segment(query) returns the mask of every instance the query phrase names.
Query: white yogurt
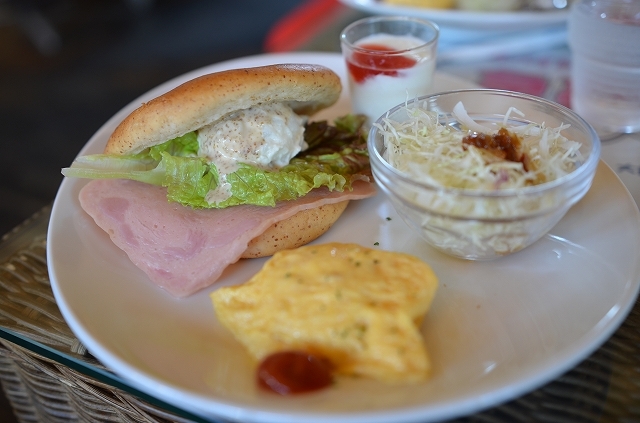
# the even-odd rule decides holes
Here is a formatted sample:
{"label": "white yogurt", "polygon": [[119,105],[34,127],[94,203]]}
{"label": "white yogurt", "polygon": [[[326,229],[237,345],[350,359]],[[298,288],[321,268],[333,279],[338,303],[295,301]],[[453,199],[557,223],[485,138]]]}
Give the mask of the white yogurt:
{"label": "white yogurt", "polygon": [[[435,52],[430,48],[415,48],[424,45],[424,41],[415,37],[384,34],[377,34],[360,39],[355,46],[380,45],[386,46],[390,50],[412,50],[400,58],[414,60],[415,64],[410,67],[392,69],[387,66],[382,70],[362,64],[362,56],[357,52],[351,55],[348,74],[353,113],[365,114],[372,123],[388,110],[396,105],[431,92],[436,61]],[[377,73],[381,71],[392,74]],[[366,75],[362,81],[362,74]]]}

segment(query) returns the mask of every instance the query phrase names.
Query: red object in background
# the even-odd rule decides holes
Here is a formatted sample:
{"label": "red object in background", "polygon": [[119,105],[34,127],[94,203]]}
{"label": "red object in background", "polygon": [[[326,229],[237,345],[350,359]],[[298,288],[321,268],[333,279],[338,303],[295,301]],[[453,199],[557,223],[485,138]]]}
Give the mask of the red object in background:
{"label": "red object in background", "polygon": [[565,106],[570,107],[570,79],[566,77],[551,75],[547,78],[514,71],[494,70],[483,72],[478,83],[484,87],[494,89],[500,89],[521,92],[549,99]]}
{"label": "red object in background", "polygon": [[398,73],[397,69],[404,69],[412,67],[417,63],[413,58],[402,55],[393,55],[383,54],[394,50],[386,46],[377,44],[364,44],[357,47],[373,51],[368,53],[357,51],[354,52],[347,64],[349,71],[356,82],[362,82],[368,77],[382,74],[392,76],[396,76]]}
{"label": "red object in background", "polygon": [[508,90],[522,92],[542,97],[547,87],[547,82],[545,78],[509,71],[487,71],[481,76],[480,84],[487,88]]}
{"label": "red object in background", "polygon": [[555,101],[567,107],[571,107],[571,82],[569,78],[566,78],[565,82],[564,87],[557,95]]}
{"label": "red object in background", "polygon": [[299,48],[312,38],[319,32],[332,22],[333,18],[340,10],[343,6],[336,0],[308,0],[298,7],[275,24],[267,36],[264,45],[265,52],[283,52],[295,50]]}

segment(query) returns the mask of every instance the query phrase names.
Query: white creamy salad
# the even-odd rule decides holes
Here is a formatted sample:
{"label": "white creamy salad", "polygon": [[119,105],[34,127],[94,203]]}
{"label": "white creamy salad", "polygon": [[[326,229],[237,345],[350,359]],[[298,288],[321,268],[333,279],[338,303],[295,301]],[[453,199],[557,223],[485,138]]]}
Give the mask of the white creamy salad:
{"label": "white creamy salad", "polygon": [[304,139],[304,125],[307,117],[297,115],[287,104],[273,103],[237,111],[219,121],[198,130],[199,153],[215,164],[220,176],[220,183],[217,188],[208,193],[206,199],[212,203],[223,201],[231,196],[231,186],[226,180],[226,175],[236,171],[239,163],[251,164],[261,169],[276,169],[287,165],[294,156],[308,147]]}

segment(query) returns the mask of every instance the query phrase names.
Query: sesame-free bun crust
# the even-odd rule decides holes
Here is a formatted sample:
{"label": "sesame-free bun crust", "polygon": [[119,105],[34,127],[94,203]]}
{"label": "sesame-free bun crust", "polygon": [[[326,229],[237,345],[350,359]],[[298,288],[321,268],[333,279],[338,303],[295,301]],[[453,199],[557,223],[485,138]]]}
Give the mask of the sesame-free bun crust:
{"label": "sesame-free bun crust", "polygon": [[[205,75],[189,81],[139,107],[123,120],[110,137],[104,151],[108,154],[135,154],[149,147],[162,143],[213,123],[236,111],[264,104],[277,103],[287,103],[296,113],[309,116],[322,109],[332,105],[338,100],[341,92],[340,78],[331,70],[323,66],[302,64],[282,64],[250,68],[229,70]],[[242,257],[249,258],[269,256],[280,250],[296,248],[312,241],[327,231],[340,216],[348,204],[349,200],[334,204],[328,204],[299,212],[293,216],[274,224],[261,235],[252,240]]]}
{"label": "sesame-free bun crust", "polygon": [[279,102],[289,104],[297,114],[310,115],[333,104],[338,100],[341,90],[340,78],[331,70],[323,66],[303,64],[281,64],[259,67],[229,70],[205,75],[189,81],[162,95],[142,105],[123,120],[110,137],[103,152],[110,154],[135,154],[147,148],[167,141],[210,124],[235,111],[263,104]]}
{"label": "sesame-free bun crust", "polygon": [[319,206],[311,209],[303,210],[284,220],[275,223],[262,234],[250,241],[247,250],[243,253],[242,258],[253,258],[269,256],[280,250],[296,248],[306,244],[316,239],[330,229],[347,207],[349,199],[341,202]]}

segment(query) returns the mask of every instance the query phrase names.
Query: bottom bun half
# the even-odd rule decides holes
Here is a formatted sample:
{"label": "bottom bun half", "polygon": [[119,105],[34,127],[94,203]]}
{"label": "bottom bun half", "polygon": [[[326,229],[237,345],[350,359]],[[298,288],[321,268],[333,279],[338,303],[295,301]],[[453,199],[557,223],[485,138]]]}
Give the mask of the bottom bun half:
{"label": "bottom bun half", "polygon": [[273,255],[277,251],[299,247],[314,240],[326,232],[338,219],[347,207],[349,200],[333,204],[327,204],[314,208],[300,211],[289,218],[275,223],[263,233],[249,242],[247,250],[243,253],[242,258],[255,258]]}

